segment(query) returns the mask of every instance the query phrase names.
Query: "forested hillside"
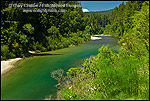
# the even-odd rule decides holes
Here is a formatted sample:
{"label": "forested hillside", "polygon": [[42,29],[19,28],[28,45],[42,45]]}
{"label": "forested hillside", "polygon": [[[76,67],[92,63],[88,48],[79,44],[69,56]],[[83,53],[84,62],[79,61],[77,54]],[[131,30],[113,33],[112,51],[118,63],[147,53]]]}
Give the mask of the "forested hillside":
{"label": "forested hillside", "polygon": [[[2,31],[1,38],[1,60],[6,59],[23,56],[26,52],[27,54],[29,50],[35,50],[46,51],[58,49],[66,47],[80,44],[90,40],[90,35],[95,34],[103,34],[105,25],[110,24],[110,18],[106,15],[103,16],[98,14],[92,14],[88,15],[83,13],[81,7],[65,7],[66,11],[67,12],[50,12],[46,13],[32,12],[24,12],[16,7],[8,7],[8,4],[23,4],[27,3],[32,4],[48,4],[46,3],[53,4],[63,4],[78,5],[77,1],[45,1],[41,2],[33,1],[1,1],[1,33]],[[65,8],[57,7],[57,11]]]}
{"label": "forested hillside", "polygon": [[[61,90],[58,91],[61,92],[61,99],[72,100],[149,100],[149,1],[128,1],[125,6],[122,2],[118,8],[114,8],[111,18],[110,23],[105,27],[104,34],[110,34],[116,36],[120,38],[119,44],[120,44],[122,50],[117,54],[107,46],[103,46],[99,49],[99,53],[97,55],[85,60],[81,67],[75,68],[70,68],[67,73],[68,75],[62,79],[58,80],[60,84]],[[51,76],[56,79],[56,77],[52,76],[55,74],[59,74],[59,77],[62,78],[61,74],[63,70],[60,69],[54,72],[54,74]]]}
{"label": "forested hillside", "polygon": [[85,12],[85,14],[88,18],[88,23],[87,21],[88,25],[87,27],[91,35],[94,34],[103,34],[104,33],[104,29],[106,25],[110,24],[110,19],[109,15],[105,15],[101,16],[103,15],[92,13],[94,14],[86,14]]}
{"label": "forested hillside", "polygon": [[[121,39],[119,43],[124,45],[124,48],[129,51],[133,54],[134,54],[138,57],[145,56],[149,51],[149,2],[147,1],[130,1],[125,4],[127,5],[122,4],[118,7],[120,8],[115,8],[111,16],[111,24],[108,24],[105,29],[104,34],[109,34],[120,37]],[[123,12],[125,13],[122,13]]]}
{"label": "forested hillside", "polygon": [[85,14],[90,14],[88,15],[93,14],[106,15],[108,15],[112,14],[113,9],[109,9],[111,10],[101,11],[89,12],[85,12]]}
{"label": "forested hillside", "polygon": [[[72,7],[68,7],[64,8],[68,11],[64,12],[50,12],[46,13],[32,12],[24,12],[16,7],[9,7],[6,5],[11,4],[16,4],[14,3],[21,4],[26,4],[24,3],[33,4],[63,4],[78,5],[77,1],[44,1],[40,2],[34,1],[1,1],[1,60],[11,58],[17,57],[22,55],[30,50],[39,50],[44,51],[53,50],[66,47],[80,44],[90,40],[90,36],[89,31],[85,30],[88,23],[88,18],[84,16],[81,7],[75,7],[77,8]],[[56,7],[57,11],[58,10],[65,9],[60,7]]]}
{"label": "forested hillside", "polygon": [[[65,7],[66,11],[67,12],[50,12],[46,13],[32,12],[24,12],[18,8],[16,7],[8,7],[8,4],[23,4],[27,3],[32,4],[48,4],[46,3],[53,4],[65,4],[76,5],[80,4],[76,1],[44,1],[40,2],[34,1],[1,1],[1,33],[2,31],[1,38],[1,60],[6,59],[23,56],[30,50],[32,51],[33,50],[48,51],[62,48],[77,45],[83,43],[90,40],[90,35],[97,34],[103,34],[105,25],[110,24],[110,19],[108,15],[92,14],[88,15],[83,13],[81,7]],[[65,8],[57,7],[57,11]]]}
{"label": "forested hillside", "polygon": [[[105,11],[93,12],[85,12],[84,15],[88,17],[88,23],[87,21],[88,25],[87,27],[91,35],[96,34],[103,34],[104,32],[105,26],[109,24],[110,24],[110,15],[111,14],[110,11],[111,13],[113,11],[111,10],[107,10],[109,11]],[[110,13],[110,14],[109,15],[108,13]]]}

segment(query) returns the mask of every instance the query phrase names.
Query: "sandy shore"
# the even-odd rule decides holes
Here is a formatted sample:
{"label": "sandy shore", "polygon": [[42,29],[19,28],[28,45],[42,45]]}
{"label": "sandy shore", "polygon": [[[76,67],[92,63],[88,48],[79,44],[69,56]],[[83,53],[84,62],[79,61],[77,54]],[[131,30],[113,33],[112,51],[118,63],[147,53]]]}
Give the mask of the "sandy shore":
{"label": "sandy shore", "polygon": [[103,38],[101,37],[95,37],[91,36],[91,40],[98,40]]}
{"label": "sandy shore", "polygon": [[14,67],[14,64],[18,61],[22,59],[23,58],[16,58],[14,59],[10,59],[5,61],[1,61],[1,75],[7,72]]}

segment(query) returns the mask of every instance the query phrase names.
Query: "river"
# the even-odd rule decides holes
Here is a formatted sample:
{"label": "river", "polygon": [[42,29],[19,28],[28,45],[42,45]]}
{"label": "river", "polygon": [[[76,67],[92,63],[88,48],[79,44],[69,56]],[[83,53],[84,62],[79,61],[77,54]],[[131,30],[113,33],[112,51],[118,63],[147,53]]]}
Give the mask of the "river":
{"label": "river", "polygon": [[4,100],[39,100],[43,99],[47,96],[52,94],[52,99],[55,99],[56,97],[57,90],[55,86],[56,86],[57,82],[55,79],[51,78],[51,72],[60,68],[64,70],[66,72],[69,68],[74,67],[76,67],[82,64],[84,60],[85,59],[95,55],[98,54],[98,50],[103,44],[105,45],[109,44],[109,45],[111,49],[112,46],[116,53],[119,51],[119,45],[117,44],[118,38],[116,38],[108,36],[103,36],[101,40],[94,40],[78,46],[74,47],[61,49],[48,52],[52,55],[47,54],[39,56],[35,56],[25,59],[24,61],[20,62],[17,68],[13,70],[1,77],[1,99]]}

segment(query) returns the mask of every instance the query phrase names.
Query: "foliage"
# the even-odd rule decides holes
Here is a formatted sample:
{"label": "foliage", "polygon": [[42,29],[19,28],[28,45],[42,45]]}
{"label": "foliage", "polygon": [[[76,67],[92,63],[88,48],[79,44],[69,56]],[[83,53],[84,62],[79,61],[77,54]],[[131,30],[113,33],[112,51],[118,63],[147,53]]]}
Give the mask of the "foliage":
{"label": "foliage", "polygon": [[28,33],[33,34],[34,32],[34,26],[33,28],[31,24],[25,24],[23,27],[24,30]]}
{"label": "foliage", "polygon": [[96,34],[103,34],[105,26],[108,24],[110,24],[110,19],[109,15],[103,15],[103,16],[99,14],[95,13],[92,13],[88,14],[90,13],[85,13],[85,16],[88,17],[89,21],[88,19],[88,24],[85,29],[91,34],[89,35]]}
{"label": "foliage", "polygon": [[103,46],[99,49],[100,53],[96,55],[98,56],[87,58],[81,67],[75,68],[70,68],[67,73],[69,77],[69,74],[72,78],[71,79],[73,83],[71,87],[65,87],[62,91],[62,98],[68,100],[73,100],[77,99],[84,100],[107,100],[114,99],[118,100],[129,99],[143,99],[148,100],[149,98],[149,77],[148,62],[144,62],[144,61],[132,56],[126,55],[129,54],[124,51],[120,51],[119,54],[114,53],[113,51],[109,49],[109,46]]}
{"label": "foliage", "polygon": [[[108,15],[93,14],[87,15],[89,14],[84,14],[81,7],[77,7],[75,8],[71,7],[67,7],[67,8],[66,12],[59,12],[37,13],[32,13],[22,12],[22,10],[17,8],[18,7],[6,7],[5,3],[9,4],[22,3],[30,3],[43,4],[48,3],[47,1],[37,2],[39,1],[3,1],[2,3],[1,14],[2,14],[1,19],[2,24],[1,28],[2,32],[1,39],[1,43],[4,45],[8,45],[9,49],[9,51],[16,55],[16,57],[21,56],[21,54],[25,54],[26,53],[30,50],[35,50],[37,49],[42,51],[46,51],[58,49],[66,47],[68,47],[81,44],[86,42],[90,40],[90,35],[95,34],[102,34],[104,31],[105,24],[106,25],[110,23],[110,19]],[[48,2],[52,4],[80,4],[76,1],[50,1]],[[59,10],[63,9],[60,7],[55,7]]]}
{"label": "foliage", "polygon": [[[70,7],[66,8],[66,12],[58,12],[38,13],[30,13],[24,12],[16,7],[9,7],[5,5],[5,3],[9,4],[22,3],[34,3],[38,4],[42,3],[43,4],[47,3],[54,4],[80,4],[76,1],[47,1],[41,1],[43,2],[35,1],[4,1],[2,2],[1,13],[1,28],[2,32],[1,37],[1,41],[2,45],[4,45],[8,46],[10,52],[11,52],[17,56],[15,57],[18,57],[26,53],[30,50],[38,50],[45,51],[58,49],[66,47],[68,47],[71,45],[77,45],[85,42],[90,40],[90,35],[84,31],[86,26],[87,26],[88,18],[84,16],[83,15],[82,9],[79,7],[75,7],[77,8]],[[60,7],[56,9],[63,9]],[[9,58],[11,57],[7,57],[5,58]]]}
{"label": "foliage", "polygon": [[119,100],[128,99],[138,100],[136,99],[149,100],[149,1],[129,1],[125,4],[123,3],[114,8],[111,15],[102,15],[94,13],[90,14],[82,12],[82,8],[78,7],[74,8],[68,7],[66,12],[37,13],[29,13],[23,12],[19,10],[15,7],[7,7],[5,3],[11,4],[18,3],[40,3],[63,4],[64,2],[68,4],[80,4],[76,1],[44,1],[40,2],[36,1],[2,1],[1,8],[1,60],[12,58],[20,56],[30,50],[39,50],[43,51],[52,50],[68,47],[81,44],[90,40],[90,35],[95,34],[109,34],[120,37],[120,41],[118,42],[121,46],[123,43],[122,50],[117,55],[114,51],[110,50],[108,46],[103,46],[99,49],[99,53],[95,57],[91,57],[84,62],[81,67],[75,68],[71,68],[67,71],[68,76],[63,76],[64,71],[60,69],[53,72],[51,76],[59,82],[58,86],[57,84],[58,89],[62,91],[62,99],[73,100],[106,100],[115,99]]}
{"label": "foliage", "polygon": [[4,60],[10,58],[14,58],[16,56],[11,52],[9,52],[9,47],[6,45],[1,45],[1,60]]}
{"label": "foliage", "polygon": [[[137,2],[128,1],[125,6],[123,3],[114,9],[111,16],[111,24],[106,25],[105,29],[104,34],[110,34],[114,36],[119,36],[120,38],[119,45],[123,45],[121,50],[118,55],[111,50],[110,51],[109,46],[103,46],[99,49],[99,53],[94,57],[90,57],[89,59],[86,59],[82,66],[75,69],[75,76],[74,73],[74,69],[69,69],[67,74],[71,76],[73,84],[71,88],[65,87],[62,91],[62,95],[71,96],[70,98],[65,98],[65,96],[61,96],[65,99],[92,100],[90,99],[97,100],[130,100],[128,99],[137,100],[141,99],[144,100],[149,100],[149,1],[135,1]],[[74,97],[68,92],[75,91]],[[92,27],[90,28],[89,26],[85,29],[90,32]]]}
{"label": "foliage", "polygon": [[[131,16],[133,16],[138,10],[139,12],[142,6],[142,3],[145,1],[137,1],[135,2],[129,1],[125,3],[127,4],[126,5],[123,3],[118,6],[120,7],[115,7],[111,15],[110,14],[111,18],[110,22],[111,26],[108,27],[109,34],[111,34],[117,36],[122,36],[124,32],[125,33],[128,32],[129,29],[132,29],[134,21],[133,22]],[[109,30],[110,29],[112,30]]]}
{"label": "foliage", "polygon": [[142,59],[145,59],[147,55],[148,53],[149,55],[149,2],[144,2],[142,8],[141,6],[141,10],[136,12],[132,17],[131,16],[133,23],[134,21],[133,26],[133,28],[132,29],[128,29],[128,32],[124,33],[122,37],[121,38],[120,42],[119,42],[120,44],[125,43],[124,48],[126,50],[131,54],[138,57]]}
{"label": "foliage", "polygon": [[42,46],[41,42],[39,45],[39,42],[35,42],[37,43],[33,42],[33,46],[34,50],[41,50],[43,52],[48,50],[43,46]]}
{"label": "foliage", "polygon": [[50,26],[52,27],[48,29],[47,32],[53,35],[58,35],[59,33],[58,27],[57,29],[55,26]]}
{"label": "foliage", "polygon": [[67,73],[68,74],[72,77],[76,75],[77,69],[78,68],[70,68]]}

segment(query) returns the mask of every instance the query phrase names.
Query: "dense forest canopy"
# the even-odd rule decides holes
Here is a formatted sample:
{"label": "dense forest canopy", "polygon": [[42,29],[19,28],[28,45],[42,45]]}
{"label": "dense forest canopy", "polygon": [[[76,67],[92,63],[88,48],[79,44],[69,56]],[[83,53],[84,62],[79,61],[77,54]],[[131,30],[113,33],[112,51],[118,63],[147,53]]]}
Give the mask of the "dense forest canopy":
{"label": "dense forest canopy", "polygon": [[[24,4],[60,4],[77,5],[81,5],[76,1],[44,1],[40,2],[36,1],[1,1],[1,33],[2,31],[1,38],[1,60],[21,56],[26,53],[30,50],[37,50],[46,51],[58,49],[66,47],[80,44],[90,40],[90,35],[95,34],[103,34],[105,25],[110,24],[110,18],[106,15],[102,16],[98,14],[94,14],[88,15],[84,14],[81,7],[53,7],[50,9],[54,9],[61,10],[65,8],[66,12],[41,12],[43,13],[37,12],[23,12],[23,9],[28,9],[25,7],[20,8],[16,6],[9,6],[7,5]],[[32,8],[36,9],[36,6]]]}
{"label": "dense forest canopy", "polygon": [[[119,42],[120,44],[124,43],[124,48],[128,51],[130,51],[130,53],[135,54],[139,57],[140,57],[147,54],[149,51],[149,2],[147,1],[128,1],[125,6],[124,3],[120,4],[118,8],[114,8],[113,12],[111,16],[111,24],[108,24],[105,29],[104,34],[110,34],[115,36],[119,36],[121,39]],[[125,13],[122,13],[123,12]]]}
{"label": "dense forest canopy", "polygon": [[[30,50],[39,50],[44,51],[58,49],[60,48],[67,47],[72,44],[73,45],[77,45],[84,42],[89,41],[90,37],[89,33],[85,31],[85,27],[87,26],[87,17],[84,17],[81,7],[75,7],[77,8],[71,7],[66,7],[65,9],[68,11],[64,12],[50,12],[46,13],[32,12],[24,12],[16,7],[9,7],[5,4],[16,4],[14,3],[21,4],[35,4],[33,3],[40,4],[68,4],[73,5],[78,4],[77,1],[44,1],[40,2],[36,1],[1,1],[1,33],[2,31],[1,38],[1,59],[6,59],[16,57],[29,51]],[[57,7],[54,8],[58,10],[64,8]]]}

